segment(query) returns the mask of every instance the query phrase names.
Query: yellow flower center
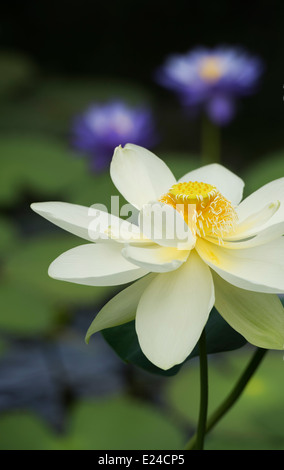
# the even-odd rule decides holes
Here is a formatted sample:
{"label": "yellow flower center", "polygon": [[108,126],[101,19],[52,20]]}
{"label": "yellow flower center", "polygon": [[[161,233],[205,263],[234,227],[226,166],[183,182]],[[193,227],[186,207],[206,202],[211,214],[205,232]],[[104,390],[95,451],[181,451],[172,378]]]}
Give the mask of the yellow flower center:
{"label": "yellow flower center", "polygon": [[204,237],[211,237],[218,238],[220,244],[223,237],[234,229],[237,221],[237,215],[232,205],[218,190],[215,186],[201,182],[182,182],[173,185],[167,193],[160,198],[160,202],[170,205],[183,215],[184,219],[191,229],[195,236]]}
{"label": "yellow flower center", "polygon": [[219,59],[215,57],[208,57],[204,59],[203,59],[200,65],[199,69],[199,73],[200,77],[206,81],[213,82],[217,80],[221,77],[222,73],[222,67]]}

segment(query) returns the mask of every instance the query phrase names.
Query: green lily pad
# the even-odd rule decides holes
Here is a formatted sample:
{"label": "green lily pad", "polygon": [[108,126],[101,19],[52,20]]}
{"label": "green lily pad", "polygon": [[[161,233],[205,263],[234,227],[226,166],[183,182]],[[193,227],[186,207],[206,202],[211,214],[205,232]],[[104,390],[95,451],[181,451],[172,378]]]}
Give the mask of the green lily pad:
{"label": "green lily pad", "polygon": [[[121,208],[127,201],[122,197],[113,183],[110,176],[109,167],[104,172],[97,174],[89,172],[88,174],[81,174],[66,191],[66,200],[73,203],[89,206],[93,204],[102,204],[107,207],[108,211],[113,213],[111,202],[111,196],[119,196],[119,208]],[[178,179],[190,171],[198,167],[198,160],[196,157],[185,154],[177,153],[173,154],[160,155],[163,159],[165,156],[165,161],[177,179]],[[119,215],[116,210],[115,205],[115,215]],[[110,155],[110,160],[112,156]]]}
{"label": "green lily pad", "polygon": [[[102,332],[103,336],[107,342],[122,359],[127,362],[135,365],[143,369],[155,374],[168,376],[175,375],[180,369],[184,363],[198,355],[198,344],[183,363],[165,371],[152,364],[145,356],[141,350],[135,329],[135,322],[133,321],[122,325],[107,329]],[[237,349],[246,344],[246,340],[228,325],[214,308],[213,308],[205,328],[206,332],[207,348],[207,353],[212,354]]]}
{"label": "green lily pad", "polygon": [[0,54],[0,68],[1,72],[0,77],[0,98],[5,99],[12,93],[21,89],[25,86],[31,83],[35,79],[36,70],[35,66],[30,59],[26,56],[17,52],[1,51]]}
{"label": "green lily pad", "polygon": [[283,176],[284,174],[284,151],[276,153],[263,158],[258,161],[256,166],[255,164],[247,169],[244,175],[245,187],[245,194],[246,196],[250,194],[258,189],[264,185],[270,182]]}
{"label": "green lily pad", "polygon": [[82,159],[77,159],[68,148],[57,140],[38,136],[12,135],[0,136],[0,161],[1,165],[0,180],[0,202],[5,204],[10,203],[14,203],[20,200],[22,191],[30,191],[39,195],[39,197],[45,198],[53,196],[56,194],[64,196],[65,190],[71,186],[81,174],[87,173],[86,162]]}
{"label": "green lily pad", "polygon": [[[151,450],[162,449],[169,450],[182,448],[184,439],[182,433],[169,419],[153,406],[121,396],[109,398],[77,402],[73,407],[68,417],[68,426],[65,432],[59,435],[52,431],[36,416],[30,412],[11,412],[1,416],[0,425],[0,432],[1,436],[0,445],[0,450],[117,450],[135,450],[140,449]],[[105,452],[101,452],[101,456],[105,456]]]}
{"label": "green lily pad", "polygon": [[117,99],[126,100],[130,104],[137,105],[140,103],[145,103],[151,100],[150,96],[146,89],[142,87],[124,80],[110,79],[88,79],[90,80],[75,78],[66,78],[58,76],[59,77],[52,77],[42,82],[35,94],[35,101],[41,105],[41,108],[49,109],[49,113],[54,113],[54,117],[70,118],[72,114],[80,112],[94,102],[104,102],[112,99]]}
{"label": "green lily pad", "polygon": [[[93,102],[104,102],[114,99],[121,99],[132,105],[151,103],[151,98],[147,90],[142,87],[127,81],[107,78],[99,80],[95,79],[66,78],[59,76],[52,76],[47,78],[39,77],[27,96],[21,96],[16,100],[11,101],[6,100],[2,104],[0,119],[0,126],[3,132],[38,132],[42,134],[60,136],[67,141],[70,133],[71,123],[74,116],[84,111]],[[20,75],[15,69],[16,59],[9,59],[10,65],[10,70],[8,74],[0,78],[0,99],[2,79],[3,96],[7,96],[9,89],[14,90],[16,85],[24,85],[27,81],[23,74],[24,66],[26,70],[25,74],[29,79],[28,72],[27,59],[17,57],[17,62],[21,66],[22,82],[18,83]],[[0,69],[2,64],[0,54]]]}
{"label": "green lily pad", "polygon": [[165,416],[156,408],[148,404],[120,396],[101,400],[92,400],[79,403],[74,409],[70,419],[69,434],[61,439],[57,443],[59,449],[63,449],[70,450],[74,449],[83,450],[123,450],[178,449],[182,448],[184,439],[180,430]]}
{"label": "green lily pad", "polygon": [[1,436],[0,445],[0,450],[50,450],[54,448],[54,436],[50,429],[34,414],[26,411],[16,411],[4,414],[1,416],[0,425],[0,432]]}
{"label": "green lily pad", "polygon": [[[284,387],[283,374],[283,351],[270,351],[266,356],[254,375],[249,382],[239,399],[229,411],[217,424],[205,438],[205,449],[226,450],[283,450],[284,446],[283,415],[282,411]],[[241,350],[229,353],[221,358],[211,357],[209,361],[209,404],[208,417],[216,410],[232,390],[254,354],[255,348],[248,346]],[[196,428],[198,417],[198,406],[200,389],[199,366],[193,363],[190,367],[183,369],[174,381],[167,382],[166,399],[176,412],[184,417],[192,428]]]}
{"label": "green lily pad", "polygon": [[[106,207],[108,212],[116,213],[116,208],[112,209],[112,201],[111,196],[119,196],[119,208],[126,203],[125,199],[121,196],[112,181],[108,169],[106,172],[98,174],[87,173],[89,174],[83,174],[74,181],[72,185],[66,191],[66,200],[71,203],[82,205],[89,207],[92,205],[102,205]],[[114,214],[119,216],[119,212]]]}
{"label": "green lily pad", "polygon": [[85,242],[83,240],[68,234],[58,235],[50,235],[34,237],[25,241],[15,248],[13,253],[6,262],[3,268],[3,273],[5,278],[15,285],[26,287],[40,295],[51,303],[56,306],[73,305],[91,305],[101,303],[113,293],[115,288],[109,287],[97,287],[87,286],[51,279],[48,275],[48,267],[52,261],[64,252]]}
{"label": "green lily pad", "polygon": [[15,226],[8,218],[4,217],[0,217],[0,254],[1,258],[5,256],[6,257],[11,249],[13,249],[15,245],[18,241],[18,236],[17,231]]}
{"label": "green lily pad", "polygon": [[201,166],[200,159],[196,155],[186,154],[188,153],[174,152],[171,153],[167,152],[166,153],[162,152],[162,153],[157,154],[169,167],[173,173],[177,180],[181,178],[186,174],[191,171]]}
{"label": "green lily pad", "polygon": [[55,311],[52,305],[52,302],[49,302],[35,291],[32,291],[25,286],[20,285],[3,280],[0,285],[1,310],[0,321],[0,327],[1,331],[28,336],[45,332],[52,327],[55,319]]}

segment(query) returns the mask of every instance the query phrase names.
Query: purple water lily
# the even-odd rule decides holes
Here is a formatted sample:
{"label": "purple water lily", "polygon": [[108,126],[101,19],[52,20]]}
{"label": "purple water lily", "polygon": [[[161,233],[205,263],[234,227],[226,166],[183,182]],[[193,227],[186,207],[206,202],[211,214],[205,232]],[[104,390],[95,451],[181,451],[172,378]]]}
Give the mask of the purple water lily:
{"label": "purple water lily", "polygon": [[222,46],[211,49],[199,47],[185,54],[173,55],[168,58],[163,66],[158,69],[156,76],[158,82],[165,87],[177,93],[181,101],[185,106],[197,111],[204,110],[211,121],[218,125],[224,125],[229,123],[235,115],[237,97],[248,95],[255,91],[263,70],[263,62],[257,57],[251,56],[242,49]]}
{"label": "purple water lily", "polygon": [[132,143],[150,148],[154,146],[157,141],[157,135],[151,110],[146,107],[132,107],[119,100],[101,104],[95,103],[89,106],[82,114],[75,117],[72,128],[72,144],[74,148],[89,157],[92,170],[97,171],[102,171],[108,167],[113,154],[113,149],[119,145],[123,146],[127,143]]}

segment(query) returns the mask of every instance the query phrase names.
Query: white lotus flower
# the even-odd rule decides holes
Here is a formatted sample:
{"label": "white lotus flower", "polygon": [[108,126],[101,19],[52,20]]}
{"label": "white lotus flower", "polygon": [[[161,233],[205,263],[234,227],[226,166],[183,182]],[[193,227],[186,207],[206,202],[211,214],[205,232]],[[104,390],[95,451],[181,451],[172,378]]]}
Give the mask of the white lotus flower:
{"label": "white lotus flower", "polygon": [[[111,164],[110,173],[114,184],[127,201],[139,211],[139,224],[135,225],[107,213],[81,206],[60,202],[33,203],[32,209],[53,223],[91,242],[72,249],[58,257],[49,267],[49,275],[56,279],[93,286],[116,285],[136,281],[122,291],[106,304],[95,318],[87,333],[87,339],[97,331],[122,324],[136,318],[136,329],[141,349],[149,360],[162,369],[168,369],[185,360],[196,344],[207,321],[210,312],[214,304],[225,320],[251,344],[268,349],[284,349],[284,311],[277,294],[284,292],[284,184],[284,177],[274,181],[261,188],[241,202],[244,184],[240,178],[219,164],[211,164],[190,172],[177,181],[171,171],[164,162],[148,150],[128,143],[124,148],[116,147]],[[162,218],[157,217],[153,235],[153,215],[159,215],[157,208],[165,212],[168,220],[176,221],[170,236]],[[179,210],[181,202],[184,206],[183,211]]]}

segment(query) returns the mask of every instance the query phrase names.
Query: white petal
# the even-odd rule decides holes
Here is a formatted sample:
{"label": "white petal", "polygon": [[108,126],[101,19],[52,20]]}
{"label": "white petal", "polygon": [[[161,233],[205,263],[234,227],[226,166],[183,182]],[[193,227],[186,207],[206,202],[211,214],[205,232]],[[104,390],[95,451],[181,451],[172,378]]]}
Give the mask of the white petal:
{"label": "white petal", "polygon": [[182,250],[191,250],[194,246],[196,240],[181,214],[176,210],[172,206],[158,202],[145,204],[140,212],[139,219],[139,223],[140,229],[144,236],[149,239],[162,246],[177,247]]}
{"label": "white petal", "polygon": [[[225,247],[236,249],[259,245],[266,243],[284,234],[284,197],[282,203],[280,200],[270,201],[270,197],[274,195],[273,190],[275,193],[275,197],[281,197],[282,185],[281,180],[277,180],[277,183],[273,182],[269,185],[272,194],[267,194],[267,190],[259,191],[259,200],[253,195],[242,202],[236,209],[238,217],[238,223],[236,229],[223,239]],[[267,203],[267,197],[270,202]],[[262,197],[262,192],[265,197]],[[214,242],[213,238],[211,241]]]}
{"label": "white petal", "polygon": [[267,184],[262,187],[243,200],[237,209],[237,213],[239,218],[240,223],[246,219],[249,220],[252,214],[263,209],[268,203],[280,201],[280,206],[273,216],[266,221],[262,226],[263,229],[269,226],[279,223],[284,222],[284,178],[280,178]]}
{"label": "white petal", "polygon": [[63,229],[89,241],[100,241],[112,239],[110,227],[115,231],[116,237],[112,237],[119,241],[121,237],[123,241],[129,241],[132,237],[136,240],[141,236],[138,226],[132,224],[127,221],[106,212],[98,209],[95,206],[87,207],[63,202],[51,201],[53,202],[34,203],[30,206],[34,211],[51,222]]}
{"label": "white petal", "polygon": [[75,283],[93,286],[105,286],[118,285],[133,281],[143,276],[149,272],[144,269],[140,268],[127,261],[121,254],[120,245],[116,244],[89,244],[79,246],[68,251],[59,256],[50,266],[48,272],[51,277],[57,279]]}
{"label": "white petal", "polygon": [[234,286],[225,281],[215,273],[212,273],[215,287],[215,306],[224,319],[249,342],[254,345],[262,348],[273,349],[284,349],[284,309],[280,300],[276,294],[268,294],[248,291]]}
{"label": "white petal", "polygon": [[[248,217],[240,222],[238,216],[238,223],[235,232],[233,232],[227,237],[230,239],[237,239],[246,237],[256,233],[268,222],[270,221],[274,214],[280,209],[280,204],[279,200],[274,202],[270,202],[264,206],[259,209],[259,206],[254,213],[250,213]],[[238,215],[238,208],[235,209]]]}
{"label": "white petal", "polygon": [[157,200],[165,193],[169,190],[176,180],[168,166],[159,158],[151,152],[139,146],[131,144],[127,144],[124,148],[120,146],[116,148],[113,157],[110,168],[110,172],[113,182],[119,191],[125,198],[129,202],[138,209],[141,209],[143,205],[153,200]]}
{"label": "white petal", "polygon": [[90,337],[95,333],[104,329],[120,325],[132,321],[135,317],[138,304],[141,296],[145,289],[155,277],[155,274],[150,274],[135,282],[130,286],[123,290],[111,299],[100,311],[96,316],[89,328],[86,335],[86,342],[89,342]]}
{"label": "white petal", "polygon": [[[270,203],[253,213],[244,220],[238,224],[235,230],[222,239],[222,246],[232,249],[243,249],[267,243],[283,235],[284,233],[284,222],[272,224],[270,225],[266,223],[276,214],[280,207],[279,201],[272,203]],[[220,244],[218,238],[209,237],[205,238],[213,243]]]}
{"label": "white petal", "polygon": [[198,181],[210,184],[216,186],[222,195],[230,201],[231,201],[233,205],[237,205],[241,201],[243,193],[244,184],[243,180],[236,175],[232,172],[223,166],[219,164],[210,164],[197,169],[190,172],[183,176],[179,181],[183,182],[194,181]]}
{"label": "white petal", "polygon": [[193,250],[188,260],[175,272],[162,274],[158,274],[143,294],[138,305],[136,320],[136,329],[141,349],[148,359],[157,366],[166,370],[184,361],[194,348],[202,332],[214,303],[214,288],[211,274],[209,269]]}
{"label": "white petal", "polygon": [[[243,249],[266,244],[284,235],[284,222],[269,226],[255,233],[256,234],[244,233],[242,234],[242,238],[234,240],[230,239],[223,239],[222,244],[225,248],[234,249]],[[206,239],[211,242],[216,244],[220,244],[218,240],[208,237]]]}
{"label": "white petal", "polygon": [[89,227],[94,219],[94,214],[88,207],[62,202],[52,201],[50,202],[34,203],[30,206],[34,211],[57,226],[78,236],[91,241],[91,237],[89,233]]}
{"label": "white petal", "polygon": [[137,225],[131,224],[127,221],[119,219],[119,222],[115,223],[109,226],[105,232],[110,239],[115,241],[119,243],[133,243],[141,245],[151,245],[154,243],[144,236],[140,229]]}
{"label": "white petal", "polygon": [[132,246],[128,245],[122,249],[122,255],[129,261],[135,264],[152,272],[166,272],[175,270],[181,266],[187,259],[190,251],[180,250],[175,248],[167,247],[163,247],[156,245],[149,247],[144,247]]}
{"label": "white petal", "polygon": [[258,292],[271,293],[280,293],[284,292],[284,237],[272,241],[272,242],[262,245],[244,249],[234,250],[222,247],[201,239],[198,239],[196,246],[197,251],[204,261],[224,279],[230,283],[241,288]]}

